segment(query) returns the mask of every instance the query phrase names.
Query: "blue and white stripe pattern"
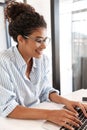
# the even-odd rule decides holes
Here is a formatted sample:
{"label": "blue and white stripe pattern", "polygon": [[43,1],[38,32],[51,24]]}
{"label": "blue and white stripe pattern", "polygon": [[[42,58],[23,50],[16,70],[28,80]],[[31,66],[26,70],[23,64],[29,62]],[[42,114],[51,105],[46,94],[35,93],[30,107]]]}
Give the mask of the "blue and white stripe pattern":
{"label": "blue and white stripe pattern", "polygon": [[44,101],[48,101],[49,99],[49,93],[54,91],[57,92],[59,92],[53,88],[52,87],[49,83],[48,81],[48,77],[49,69],[48,60],[46,56],[44,54],[41,58],[37,59],[33,58],[33,66],[30,75],[30,80],[26,77],[25,73],[27,65],[26,64],[26,63],[20,54],[17,48],[16,47],[12,47],[0,53],[0,116],[6,117],[9,113],[13,111],[13,110],[17,105],[21,105],[27,107],[31,107],[31,106],[39,103]]}

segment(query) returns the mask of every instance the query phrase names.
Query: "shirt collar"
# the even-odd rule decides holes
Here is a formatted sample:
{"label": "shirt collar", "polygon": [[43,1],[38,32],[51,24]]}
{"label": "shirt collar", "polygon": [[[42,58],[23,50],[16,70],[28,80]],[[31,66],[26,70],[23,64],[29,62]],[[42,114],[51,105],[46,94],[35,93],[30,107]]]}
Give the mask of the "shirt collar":
{"label": "shirt collar", "polygon": [[26,63],[19,51],[18,51],[17,47],[14,47],[14,50],[16,63],[19,69],[21,70],[23,66],[26,66]]}
{"label": "shirt collar", "polygon": [[[18,47],[14,47],[14,50],[16,62],[17,65],[20,70],[24,68],[22,67],[26,68],[27,66],[26,62],[25,61],[20,53],[17,48]],[[37,67],[35,58],[33,58],[33,64],[32,68],[36,68]]]}

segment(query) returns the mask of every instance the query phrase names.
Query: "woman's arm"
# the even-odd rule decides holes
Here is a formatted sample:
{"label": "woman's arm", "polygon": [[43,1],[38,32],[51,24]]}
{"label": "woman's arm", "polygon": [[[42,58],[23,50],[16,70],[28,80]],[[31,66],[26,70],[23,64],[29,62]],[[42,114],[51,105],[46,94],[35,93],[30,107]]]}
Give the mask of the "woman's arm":
{"label": "woman's arm", "polygon": [[18,105],[8,116],[10,118],[23,119],[32,119],[30,120],[35,119],[40,119],[47,120],[47,116],[50,111],[50,110],[41,109],[33,108],[29,108]]}
{"label": "woman's arm", "polygon": [[59,95],[57,94],[59,93],[53,92],[49,94],[49,99],[53,102],[62,104],[66,104],[69,100]]}
{"label": "woman's arm", "polygon": [[72,127],[67,124],[66,123],[66,122],[70,122],[69,123],[78,127],[81,122],[75,117],[75,113],[72,112],[67,110],[61,109],[63,110],[52,110],[40,109],[32,108],[28,108],[21,106],[17,106],[8,116],[8,118],[24,119],[31,119],[29,120],[33,119],[32,120],[36,119],[34,120],[40,119],[47,120],[56,124],[60,126],[64,126],[69,129],[72,130]]}

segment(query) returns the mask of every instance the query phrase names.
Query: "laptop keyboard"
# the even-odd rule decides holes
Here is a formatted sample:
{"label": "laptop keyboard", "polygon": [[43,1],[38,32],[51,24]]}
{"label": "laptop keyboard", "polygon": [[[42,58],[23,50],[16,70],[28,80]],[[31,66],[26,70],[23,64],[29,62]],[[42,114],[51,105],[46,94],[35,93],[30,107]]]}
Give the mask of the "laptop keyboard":
{"label": "laptop keyboard", "polygon": [[[81,119],[82,125],[78,128],[74,126],[71,126],[75,129],[73,130],[87,130],[87,119],[84,115],[81,109],[78,108],[76,109],[79,115],[78,117],[80,121]],[[60,130],[69,130],[67,128],[61,127]]]}

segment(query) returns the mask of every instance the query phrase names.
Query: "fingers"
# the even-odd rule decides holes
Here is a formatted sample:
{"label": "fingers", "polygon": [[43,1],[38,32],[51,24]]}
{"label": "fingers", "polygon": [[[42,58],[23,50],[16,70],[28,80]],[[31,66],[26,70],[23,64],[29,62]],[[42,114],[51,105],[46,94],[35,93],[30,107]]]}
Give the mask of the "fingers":
{"label": "fingers", "polygon": [[74,117],[69,117],[71,118],[67,118],[65,119],[67,123],[73,126],[80,127],[78,126],[82,125],[82,123],[78,118]]}
{"label": "fingers", "polygon": [[[63,118],[61,118],[61,120],[59,120],[59,122],[58,122],[61,126],[64,126],[65,128],[68,128],[69,130],[72,130],[72,126],[74,126],[78,128],[80,125],[82,125],[82,122],[78,119],[78,116],[77,117],[76,114],[70,111],[67,110],[63,110]],[[60,123],[59,122],[60,122]]]}
{"label": "fingers", "polygon": [[74,130],[74,128],[68,124],[66,122],[64,126],[64,127],[70,130]]}
{"label": "fingers", "polygon": [[63,110],[54,110],[53,113],[51,111],[51,115],[48,120],[58,125],[63,126],[68,129],[70,130],[74,130],[72,128],[72,126],[78,127],[77,128],[81,125],[82,125],[81,121],[79,120],[77,115],[73,112],[65,109],[61,109]]}
{"label": "fingers", "polygon": [[67,114],[66,114],[64,118],[61,120],[64,122],[66,122],[66,124],[64,124],[65,127],[69,125],[69,129],[70,127],[73,128],[70,126],[80,127],[78,126],[82,125],[82,123],[78,118],[78,117],[71,115],[69,113]]}
{"label": "fingers", "polygon": [[83,104],[79,102],[77,104],[80,109],[81,107],[81,109],[86,117],[87,117],[87,111],[86,113],[87,107],[87,105],[85,108],[85,104]]}
{"label": "fingers", "polygon": [[71,126],[65,122],[61,122],[61,126],[62,126],[70,130],[75,130],[71,127],[73,126]]}
{"label": "fingers", "polygon": [[76,117],[78,116],[77,112],[73,112],[69,110],[65,109],[66,113],[66,117],[68,113],[68,117],[70,115]]}
{"label": "fingers", "polygon": [[77,117],[69,116],[68,116],[66,120],[67,123],[68,121],[68,123],[76,126],[81,125],[82,125],[82,123]]}
{"label": "fingers", "polygon": [[85,116],[87,117],[87,105],[83,104],[82,105],[82,110]]}
{"label": "fingers", "polygon": [[76,111],[74,107],[71,107],[70,112],[71,110],[74,114],[75,113],[76,116],[78,116],[78,112]]}
{"label": "fingers", "polygon": [[67,124],[66,123],[64,127],[70,130],[74,130],[75,129],[71,127],[71,126]]}
{"label": "fingers", "polygon": [[86,111],[86,116],[87,114],[87,103],[82,103]]}
{"label": "fingers", "polygon": [[74,130],[74,128],[65,122],[63,122],[62,125],[63,126],[68,129],[70,130]]}
{"label": "fingers", "polygon": [[82,123],[78,118],[79,113],[75,110],[75,107],[79,107],[83,112],[86,117],[87,117],[87,104],[84,104],[79,102],[71,101],[71,102],[66,105],[66,106],[68,109],[69,110],[65,110],[63,119],[61,121],[61,125],[70,130],[75,130],[71,127],[73,126],[78,127],[81,125],[82,125]]}
{"label": "fingers", "polygon": [[69,106],[69,109],[73,112],[77,114],[78,114],[76,110],[75,111],[75,107],[79,107],[83,112],[86,117],[87,117],[87,111],[86,113],[87,109],[87,105],[80,102],[78,102],[72,101],[71,104],[71,106]]}
{"label": "fingers", "polygon": [[71,120],[67,121],[70,123],[68,123],[64,121],[61,122],[61,126],[63,126],[68,129],[70,130],[74,130],[74,128],[72,127],[78,128],[80,126],[74,122],[71,121],[73,120],[69,121]]}

